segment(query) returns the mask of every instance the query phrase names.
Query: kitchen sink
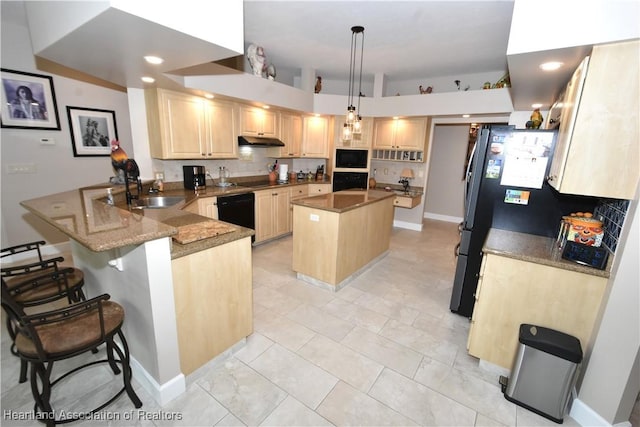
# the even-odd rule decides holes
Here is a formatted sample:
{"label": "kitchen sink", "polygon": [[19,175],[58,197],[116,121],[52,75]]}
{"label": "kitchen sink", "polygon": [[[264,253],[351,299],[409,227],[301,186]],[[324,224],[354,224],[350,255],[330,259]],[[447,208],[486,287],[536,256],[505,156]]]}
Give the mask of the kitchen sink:
{"label": "kitchen sink", "polygon": [[154,209],[165,208],[173,206],[177,204],[185,201],[185,197],[177,196],[151,196],[149,197],[143,197],[137,200],[134,200],[132,208],[137,209]]}

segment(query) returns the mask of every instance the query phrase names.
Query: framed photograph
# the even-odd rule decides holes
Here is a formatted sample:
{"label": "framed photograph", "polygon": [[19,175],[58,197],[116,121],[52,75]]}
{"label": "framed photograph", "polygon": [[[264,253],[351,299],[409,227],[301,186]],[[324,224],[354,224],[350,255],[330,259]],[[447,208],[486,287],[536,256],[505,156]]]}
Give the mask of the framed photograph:
{"label": "framed photograph", "polygon": [[67,111],[73,149],[74,157],[89,156],[110,156],[110,141],[118,139],[115,115],[115,111],[68,106]]}
{"label": "framed photograph", "polygon": [[11,70],[2,68],[1,73],[2,86],[1,95],[2,106],[1,111],[1,127],[6,128],[60,130],[60,125],[52,77],[30,73]]}

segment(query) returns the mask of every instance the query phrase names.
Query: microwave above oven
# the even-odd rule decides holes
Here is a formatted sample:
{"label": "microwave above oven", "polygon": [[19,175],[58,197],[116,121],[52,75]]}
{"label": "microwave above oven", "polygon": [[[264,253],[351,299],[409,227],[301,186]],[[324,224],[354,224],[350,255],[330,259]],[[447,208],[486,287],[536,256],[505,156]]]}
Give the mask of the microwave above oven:
{"label": "microwave above oven", "polygon": [[349,168],[366,169],[368,166],[368,150],[352,149],[336,149],[335,162],[335,168]]}

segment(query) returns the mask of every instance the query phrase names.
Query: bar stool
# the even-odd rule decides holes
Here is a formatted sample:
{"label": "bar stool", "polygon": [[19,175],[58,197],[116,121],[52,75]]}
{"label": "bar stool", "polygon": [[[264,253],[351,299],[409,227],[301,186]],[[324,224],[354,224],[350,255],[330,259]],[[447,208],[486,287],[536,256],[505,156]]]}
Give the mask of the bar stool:
{"label": "bar stool", "polygon": [[[64,261],[64,257],[57,257],[45,260],[42,256],[41,247],[46,243],[43,241],[36,241],[0,249],[0,259],[13,255],[33,252],[32,259],[37,256],[37,260],[24,264],[5,266],[1,267],[2,286],[6,288],[15,301],[24,308],[33,308],[66,298],[68,304],[86,300],[83,290],[84,282],[84,274],[80,269],[69,267],[63,268],[60,264]],[[9,334],[14,342],[10,351],[15,355],[15,332],[11,321],[8,316],[6,325]],[[19,380],[20,383],[26,382],[27,363],[22,361]]]}
{"label": "bar stool", "polygon": [[[62,308],[26,316],[21,305],[17,303],[3,285],[2,290],[2,307],[16,324],[15,346],[17,355],[29,365],[32,395],[35,401],[34,412],[39,420],[43,420],[48,427],[78,420],[101,410],[112,403],[125,391],[136,408],[140,408],[142,403],[132,387],[129,349],[121,329],[124,319],[124,310],[122,306],[110,300],[110,296],[106,294]],[[96,408],[73,417],[56,418],[50,401],[53,387],[61,380],[83,369],[101,363],[108,363],[115,375],[123,373],[123,387],[107,401]],[[92,350],[102,344],[106,344],[106,358],[81,365],[64,374],[52,382],[51,378],[54,362],[72,358]],[[120,346],[114,339],[117,335]]]}

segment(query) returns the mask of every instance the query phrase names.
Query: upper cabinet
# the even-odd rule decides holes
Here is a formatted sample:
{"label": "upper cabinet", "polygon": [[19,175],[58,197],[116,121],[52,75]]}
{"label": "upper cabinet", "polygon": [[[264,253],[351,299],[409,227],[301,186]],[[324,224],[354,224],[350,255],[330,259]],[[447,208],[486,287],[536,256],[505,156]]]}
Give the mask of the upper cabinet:
{"label": "upper cabinet", "polygon": [[555,152],[550,171],[549,184],[562,193],[621,199],[633,199],[640,174],[640,151],[638,121],[640,115],[639,98],[640,41],[634,41],[594,46],[591,57],[586,59],[575,72],[565,91]]}
{"label": "upper cabinet", "polygon": [[303,133],[301,149],[301,156],[309,158],[329,158],[330,134],[331,127],[329,118],[322,116],[305,116],[303,119]]}
{"label": "upper cabinet", "polygon": [[423,150],[425,142],[427,126],[427,119],[421,118],[413,118],[409,119],[377,119],[374,121],[373,144],[373,148],[378,149],[419,150]]}
{"label": "upper cabinet", "polygon": [[300,157],[301,153],[301,144],[303,132],[302,127],[302,116],[299,114],[284,112],[280,112],[280,140],[286,145],[283,147],[271,147],[267,149],[267,156],[279,158],[291,158]]}
{"label": "upper cabinet", "polygon": [[151,157],[162,159],[172,159],[237,158],[237,144],[234,133],[234,107],[232,103],[217,101],[213,102],[197,96],[161,89],[147,89],[145,93]]}
{"label": "upper cabinet", "polygon": [[279,138],[279,113],[271,110],[256,107],[241,105],[240,108],[240,116],[239,123],[241,135],[250,136]]}

